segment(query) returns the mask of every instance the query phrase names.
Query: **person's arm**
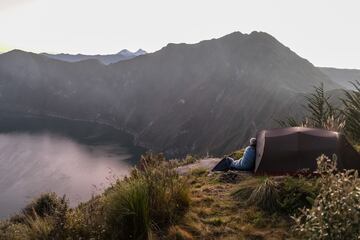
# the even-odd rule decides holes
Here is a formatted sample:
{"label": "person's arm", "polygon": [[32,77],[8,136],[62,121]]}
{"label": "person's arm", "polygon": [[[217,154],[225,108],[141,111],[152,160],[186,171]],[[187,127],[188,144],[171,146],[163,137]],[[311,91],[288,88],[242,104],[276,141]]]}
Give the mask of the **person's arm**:
{"label": "person's arm", "polygon": [[241,161],[241,164],[242,168],[247,169],[253,168],[252,167],[254,163],[255,151],[256,150],[252,149],[254,147],[248,146],[245,151],[243,157]]}

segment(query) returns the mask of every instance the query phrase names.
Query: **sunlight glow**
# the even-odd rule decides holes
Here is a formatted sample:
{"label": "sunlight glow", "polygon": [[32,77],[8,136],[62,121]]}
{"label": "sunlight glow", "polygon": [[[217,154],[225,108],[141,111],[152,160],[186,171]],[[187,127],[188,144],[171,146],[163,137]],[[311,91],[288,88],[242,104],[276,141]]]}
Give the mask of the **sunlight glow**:
{"label": "sunlight glow", "polygon": [[358,30],[360,1],[350,0],[345,3],[341,1],[320,0],[316,1],[307,0],[299,1],[277,0],[238,0],[216,1],[199,0],[195,1],[187,0],[178,1],[158,0],[149,1],[145,0],[106,0],[102,1],[90,0],[0,0],[0,43],[33,52],[55,52],[95,54],[114,53],[126,48],[133,51],[142,48],[150,52],[155,51],[165,46],[170,42],[178,43],[182,42],[193,43],[203,40],[219,37],[235,31],[249,33],[255,30],[268,32],[301,56],[306,58],[316,65],[352,68],[360,68],[358,59],[360,52],[360,35]]}

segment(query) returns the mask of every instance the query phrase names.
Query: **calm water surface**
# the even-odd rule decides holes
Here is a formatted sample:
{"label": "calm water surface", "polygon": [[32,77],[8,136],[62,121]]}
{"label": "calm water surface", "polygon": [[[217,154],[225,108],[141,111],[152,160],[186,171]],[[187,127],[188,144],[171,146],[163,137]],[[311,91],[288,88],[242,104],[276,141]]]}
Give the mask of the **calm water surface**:
{"label": "calm water surface", "polygon": [[103,125],[52,118],[39,118],[18,116],[10,114],[0,114],[0,217],[5,217],[15,213],[34,197],[43,192],[53,191],[61,195],[66,194],[72,206],[76,205],[78,202],[87,200],[94,194],[101,192],[116,176],[120,177],[125,175],[145,150],[132,145],[132,137],[125,133]]}

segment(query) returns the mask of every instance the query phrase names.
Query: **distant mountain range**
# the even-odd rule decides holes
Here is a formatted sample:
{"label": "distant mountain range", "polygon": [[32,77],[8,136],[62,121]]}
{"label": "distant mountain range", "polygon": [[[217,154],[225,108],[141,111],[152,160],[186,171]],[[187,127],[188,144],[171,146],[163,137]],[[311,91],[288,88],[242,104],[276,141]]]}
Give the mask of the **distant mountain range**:
{"label": "distant mountain range", "polygon": [[156,52],[105,65],[92,58],[73,63],[56,60],[42,54],[27,53],[17,50],[0,55],[0,110],[81,119],[107,123],[132,133],[137,144],[174,156],[190,153],[199,153],[222,154],[238,148],[247,142],[248,138],[255,135],[257,130],[276,126],[275,120],[293,114],[302,116],[301,102],[305,94],[312,90],[313,86],[323,82],[328,90],[341,89],[343,84],[295,53],[265,32],[254,32],[247,34],[236,32],[217,39],[208,40],[193,44],[170,44]]}
{"label": "distant mountain range", "polygon": [[77,62],[85,60],[94,59],[98,60],[102,63],[107,65],[113,63],[134,58],[135,57],[146,54],[147,52],[141,49],[137,50],[136,52],[132,52],[126,49],[123,50],[115,54],[103,55],[90,55],[76,54],[76,55],[60,53],[62,54],[54,54],[42,53],[42,55],[55,59],[68,62]]}

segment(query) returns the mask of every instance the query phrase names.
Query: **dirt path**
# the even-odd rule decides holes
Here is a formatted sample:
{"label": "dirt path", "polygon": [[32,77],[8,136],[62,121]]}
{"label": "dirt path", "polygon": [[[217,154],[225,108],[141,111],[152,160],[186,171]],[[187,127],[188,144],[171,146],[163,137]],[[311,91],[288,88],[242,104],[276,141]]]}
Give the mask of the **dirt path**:
{"label": "dirt path", "polygon": [[202,159],[198,160],[194,163],[183,166],[177,168],[178,173],[182,175],[190,172],[194,169],[203,169],[211,171],[210,170],[222,159],[218,158],[205,158],[207,159]]}

